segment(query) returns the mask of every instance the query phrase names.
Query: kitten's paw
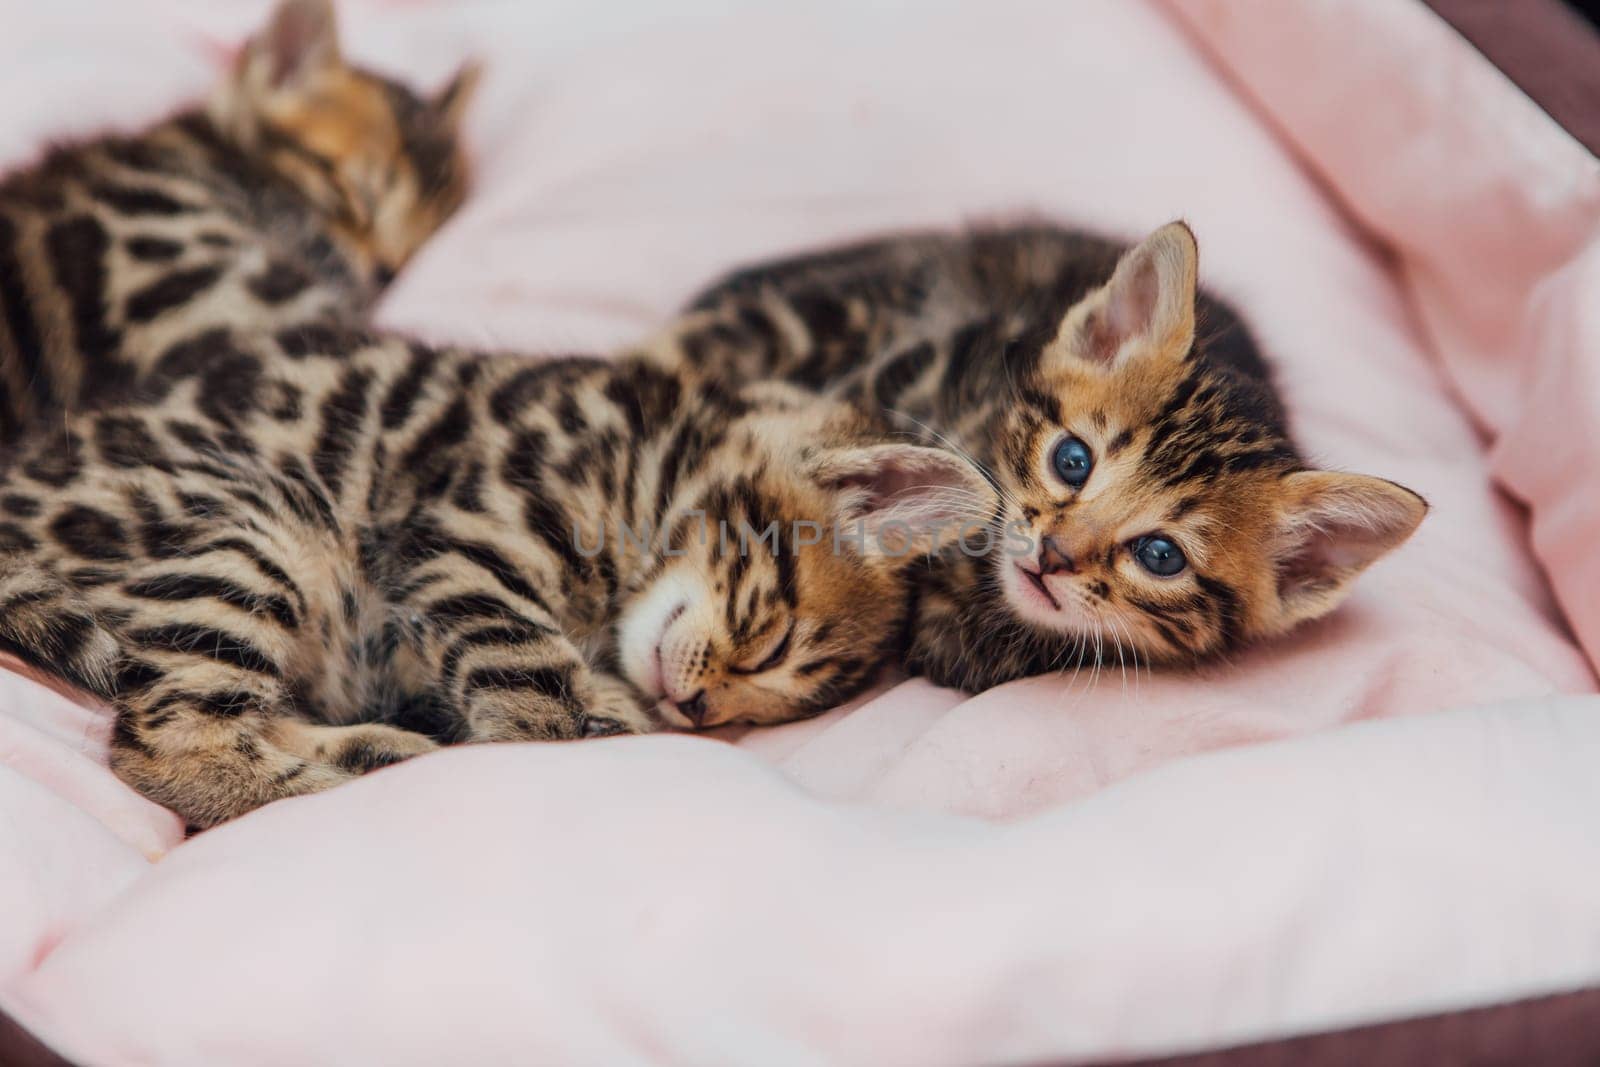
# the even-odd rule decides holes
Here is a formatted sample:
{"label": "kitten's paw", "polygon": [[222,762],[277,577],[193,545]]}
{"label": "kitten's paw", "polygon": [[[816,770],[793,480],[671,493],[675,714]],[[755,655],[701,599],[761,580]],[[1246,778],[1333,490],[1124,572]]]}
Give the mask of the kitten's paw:
{"label": "kitten's paw", "polygon": [[355,774],[362,774],[437,750],[440,746],[428,736],[382,724],[372,724],[355,727],[329,728],[329,732],[341,731],[328,742],[317,747],[339,769]]}
{"label": "kitten's paw", "polygon": [[565,740],[619,734],[649,732],[655,726],[627,683],[610,675],[582,672],[559,692],[540,692],[518,686],[480,690],[471,697],[467,710],[472,741]]}
{"label": "kitten's paw", "polygon": [[469,740],[477,742],[502,742],[570,740],[583,736],[585,716],[579,703],[566,694],[550,695],[512,690],[508,691],[487,691],[473,695],[468,701],[466,717],[469,725]]}
{"label": "kitten's paw", "polygon": [[604,674],[596,674],[593,679],[593,694],[586,711],[582,737],[592,737],[651,732],[658,727],[630,686],[619,678]]}

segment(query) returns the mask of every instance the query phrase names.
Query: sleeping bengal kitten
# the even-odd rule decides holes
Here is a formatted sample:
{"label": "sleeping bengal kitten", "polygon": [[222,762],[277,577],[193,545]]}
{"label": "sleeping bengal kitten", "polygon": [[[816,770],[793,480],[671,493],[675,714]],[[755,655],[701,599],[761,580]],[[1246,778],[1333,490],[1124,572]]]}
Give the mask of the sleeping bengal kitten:
{"label": "sleeping bengal kitten", "polygon": [[744,270],[708,290],[649,350],[650,358],[738,381],[773,376],[828,390],[917,439],[963,446],[988,474],[1000,501],[985,536],[946,551],[926,572],[907,663],[936,682],[976,691],[1016,678],[1118,657],[1129,663],[1191,663],[1279,633],[1334,610],[1359,572],[1410,537],[1427,510],[1418,494],[1379,478],[1307,469],[1292,439],[1265,365],[1234,313],[1197,288],[1197,246],[1187,226],[1173,222],[1131,249],[1082,233],[1040,226],[882,240]]}
{"label": "sleeping bengal kitten", "polygon": [[[284,0],[267,27],[244,47],[228,78],[204,108],[186,111],[135,136],[111,136],[58,149],[0,185],[0,442],[11,441],[41,417],[122,398],[148,372],[196,371],[205,351],[184,344],[210,328],[276,330],[319,322],[360,324],[387,281],[458,206],[466,190],[467,170],[457,141],[460,122],[478,76],[470,65],[430,98],[343,62],[327,0]],[[214,363],[203,372],[224,381],[239,368]]]}
{"label": "sleeping bengal kitten", "polygon": [[[879,438],[855,409],[777,384],[729,392],[641,364],[572,358],[542,363],[320,329],[271,335],[208,335],[194,340],[205,359],[235,368],[226,390],[195,372],[158,378],[147,399],[72,417],[61,433],[14,452],[0,480],[0,646],[117,704],[112,767],[143,793],[203,828],[280,797],[308,793],[449,741],[557,739],[649,729],[652,702],[670,725],[782,721],[826,710],[866,686],[897,648],[906,622],[913,551],[941,548],[932,532],[908,546],[870,534],[890,522],[953,523],[988,509],[984,480],[953,453]],[[793,534],[813,522],[846,531],[861,522],[869,536],[839,541]]]}

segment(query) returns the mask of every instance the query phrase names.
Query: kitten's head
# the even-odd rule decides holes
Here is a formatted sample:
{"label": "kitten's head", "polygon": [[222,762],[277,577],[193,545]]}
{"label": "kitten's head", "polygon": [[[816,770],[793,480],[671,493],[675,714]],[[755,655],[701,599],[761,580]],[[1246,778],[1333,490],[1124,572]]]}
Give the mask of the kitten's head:
{"label": "kitten's head", "polygon": [[341,56],[333,12],[329,0],[282,0],[267,26],[245,44],[225,82],[213,96],[208,111],[217,127],[273,172],[292,183],[325,217],[329,229],[372,279],[385,283],[458,207],[467,191],[468,171],[459,138],[463,115],[479,79],[479,67],[468,64],[434,95],[421,98],[401,84],[346,64]]}
{"label": "kitten's head", "polygon": [[1264,382],[1206,353],[1196,334],[1196,243],[1188,226],[1173,222],[1121,257],[1109,282],[1072,307],[1051,337],[1019,359],[1017,401],[1005,414],[996,438],[1005,442],[996,465],[1005,522],[1014,524],[1005,550],[995,554],[996,580],[1013,611],[1046,633],[1064,635],[1087,650],[1130,645],[1154,663],[1194,660],[1324,615],[1341,602],[1359,572],[1407,539],[1425,515],[1425,501],[1399,485],[1374,477],[1305,469],[1289,437],[1278,404]]}
{"label": "kitten's head", "polygon": [[660,552],[622,611],[617,630],[621,669],[673,725],[707,727],[731,722],[778,723],[821,713],[863,690],[903,645],[915,564],[953,541],[959,531],[993,512],[994,496],[976,469],[950,452],[870,436],[854,411],[799,391],[768,384],[745,390],[739,397],[751,405],[731,419],[724,436],[709,447],[701,471],[675,493],[663,541],[676,555]]}

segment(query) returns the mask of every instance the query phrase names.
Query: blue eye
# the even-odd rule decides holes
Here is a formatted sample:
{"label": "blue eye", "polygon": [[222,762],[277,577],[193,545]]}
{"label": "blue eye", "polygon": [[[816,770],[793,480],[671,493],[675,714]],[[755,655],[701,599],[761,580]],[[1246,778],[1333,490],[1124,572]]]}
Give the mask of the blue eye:
{"label": "blue eye", "polygon": [[1052,459],[1054,470],[1064,483],[1073,488],[1080,488],[1087,482],[1094,465],[1093,455],[1088,445],[1076,437],[1066,437],[1056,447]]}
{"label": "blue eye", "polygon": [[1139,538],[1132,546],[1133,555],[1146,570],[1159,577],[1172,577],[1182,572],[1187,564],[1186,558],[1180,548],[1173,541],[1158,535]]}

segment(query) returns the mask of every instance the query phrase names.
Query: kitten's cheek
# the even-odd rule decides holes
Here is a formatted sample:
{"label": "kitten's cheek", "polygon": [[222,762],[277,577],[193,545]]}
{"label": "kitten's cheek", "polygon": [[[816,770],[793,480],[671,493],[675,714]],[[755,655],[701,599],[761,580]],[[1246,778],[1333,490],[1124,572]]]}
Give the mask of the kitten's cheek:
{"label": "kitten's cheek", "polygon": [[736,723],[759,725],[772,725],[790,721],[796,717],[794,710],[781,701],[775,701],[772,696],[753,687],[736,685],[721,689],[711,697],[709,710],[705,723],[707,727]]}

